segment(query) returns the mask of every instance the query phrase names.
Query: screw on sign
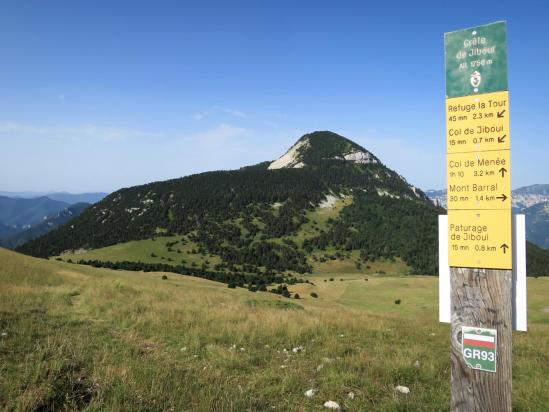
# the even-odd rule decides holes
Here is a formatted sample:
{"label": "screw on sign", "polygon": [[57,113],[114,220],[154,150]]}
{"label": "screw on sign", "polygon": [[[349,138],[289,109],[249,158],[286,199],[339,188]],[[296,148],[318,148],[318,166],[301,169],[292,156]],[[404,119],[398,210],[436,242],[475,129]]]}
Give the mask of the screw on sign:
{"label": "screw on sign", "polygon": [[462,352],[464,361],[467,366],[474,369],[491,372],[496,372],[497,344],[497,330],[493,329],[475,328],[462,326]]}

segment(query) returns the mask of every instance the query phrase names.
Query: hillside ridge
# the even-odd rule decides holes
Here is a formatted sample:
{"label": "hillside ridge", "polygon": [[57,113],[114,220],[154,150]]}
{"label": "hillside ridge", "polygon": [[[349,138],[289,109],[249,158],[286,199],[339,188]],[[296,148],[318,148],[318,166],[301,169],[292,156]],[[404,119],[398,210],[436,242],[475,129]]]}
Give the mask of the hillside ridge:
{"label": "hillside ridge", "polygon": [[[204,257],[198,261],[180,256],[170,264],[188,266],[190,260],[201,266],[204,273],[227,273],[252,275],[290,272],[295,273],[310,273],[314,266],[333,257],[352,260],[357,265],[378,259],[402,259],[409,267],[411,272],[436,274],[436,227],[438,210],[422,191],[409,184],[402,176],[387,167],[373,154],[351,140],[332,132],[323,131],[305,134],[278,160],[236,170],[209,172],[121,189],[87,209],[70,223],[21,246],[18,251],[43,257],[56,256],[75,249],[96,249],[121,243],[175,235],[180,245],[194,245],[188,252]],[[339,198],[350,200],[327,221],[317,219],[319,207],[334,207]]]}

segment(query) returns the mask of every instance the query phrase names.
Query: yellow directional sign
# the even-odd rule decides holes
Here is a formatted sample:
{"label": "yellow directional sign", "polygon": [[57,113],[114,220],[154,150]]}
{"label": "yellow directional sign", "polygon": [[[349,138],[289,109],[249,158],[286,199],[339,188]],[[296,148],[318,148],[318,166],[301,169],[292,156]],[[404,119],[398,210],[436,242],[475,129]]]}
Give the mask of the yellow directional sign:
{"label": "yellow directional sign", "polygon": [[511,209],[510,153],[509,149],[499,151],[493,151],[447,154],[448,196],[448,209]]}
{"label": "yellow directional sign", "polygon": [[512,269],[512,233],[511,224],[505,224],[511,221],[511,209],[507,210],[450,210],[448,215],[449,233],[449,265],[456,267],[507,269]]}
{"label": "yellow directional sign", "polygon": [[446,99],[447,131],[447,153],[452,153],[493,150],[502,150],[510,148],[509,107],[509,100],[508,91],[452,98]]}
{"label": "yellow directional sign", "polygon": [[499,22],[490,25],[449,33],[445,37],[446,81],[446,117],[449,242],[449,266],[479,268],[512,269],[511,169],[510,160],[510,113],[507,74],[507,61],[505,37],[505,23]]}

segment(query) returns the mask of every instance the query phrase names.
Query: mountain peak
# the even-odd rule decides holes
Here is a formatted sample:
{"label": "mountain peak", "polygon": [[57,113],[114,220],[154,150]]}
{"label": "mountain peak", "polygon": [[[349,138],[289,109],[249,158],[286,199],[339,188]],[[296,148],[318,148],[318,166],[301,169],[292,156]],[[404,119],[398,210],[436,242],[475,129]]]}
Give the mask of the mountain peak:
{"label": "mountain peak", "polygon": [[268,169],[294,168],[300,168],[315,162],[323,160],[341,160],[364,164],[370,164],[381,163],[373,154],[354,142],[344,137],[329,131],[315,131],[315,132],[304,135],[282,156],[270,164]]}

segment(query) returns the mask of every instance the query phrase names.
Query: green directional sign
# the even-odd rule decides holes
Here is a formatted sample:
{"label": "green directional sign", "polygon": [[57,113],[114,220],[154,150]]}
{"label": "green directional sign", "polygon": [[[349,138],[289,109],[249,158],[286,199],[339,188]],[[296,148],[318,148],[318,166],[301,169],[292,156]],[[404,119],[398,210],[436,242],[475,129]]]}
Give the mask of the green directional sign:
{"label": "green directional sign", "polygon": [[490,372],[496,372],[497,346],[497,330],[493,329],[478,328],[462,326],[462,353],[465,364],[470,368]]}
{"label": "green directional sign", "polygon": [[502,21],[468,29],[447,33],[445,35],[446,98],[464,96],[508,90],[507,75],[507,61],[506,22]]}

